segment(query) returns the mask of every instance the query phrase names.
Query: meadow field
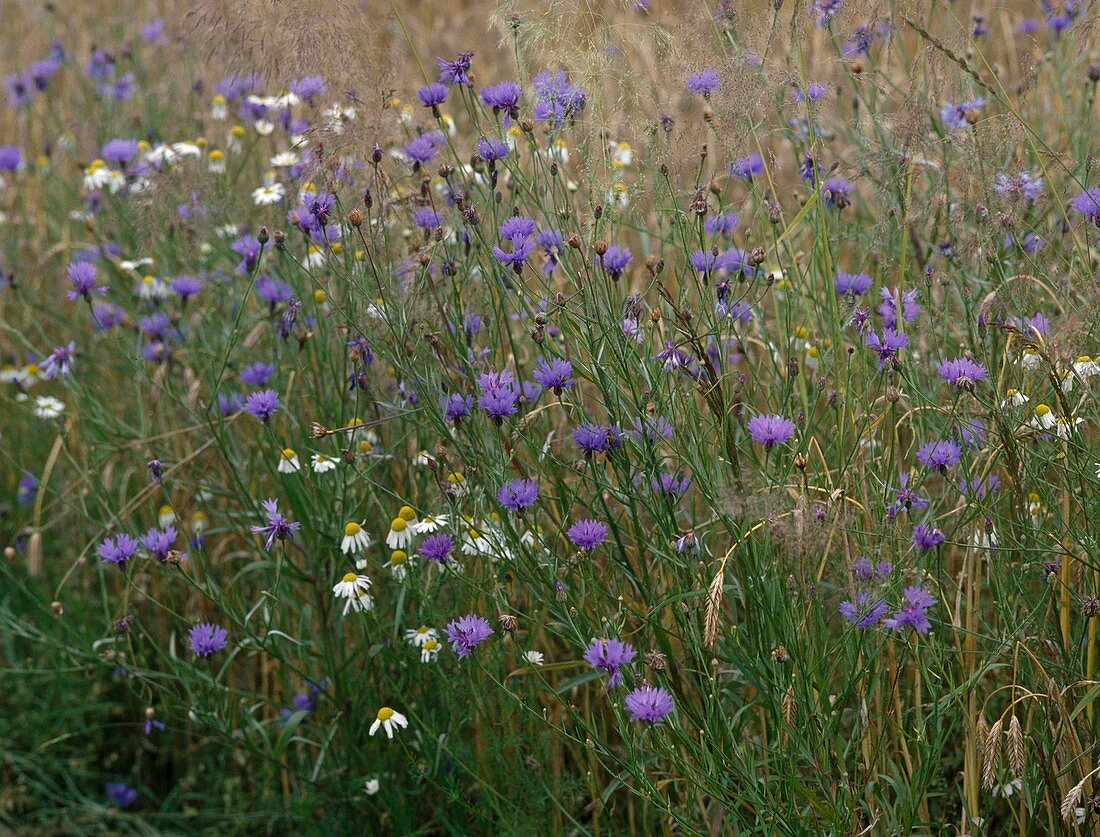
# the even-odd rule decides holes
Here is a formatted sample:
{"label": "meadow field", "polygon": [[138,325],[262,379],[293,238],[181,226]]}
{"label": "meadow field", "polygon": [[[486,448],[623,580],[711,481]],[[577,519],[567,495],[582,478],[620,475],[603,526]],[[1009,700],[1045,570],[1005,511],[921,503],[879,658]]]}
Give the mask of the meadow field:
{"label": "meadow field", "polygon": [[0,831],[17,835],[179,834],[960,835],[1100,834],[1100,647],[1100,164],[1100,3],[1095,0],[315,0],[194,0],[59,4],[5,0],[0,160]]}

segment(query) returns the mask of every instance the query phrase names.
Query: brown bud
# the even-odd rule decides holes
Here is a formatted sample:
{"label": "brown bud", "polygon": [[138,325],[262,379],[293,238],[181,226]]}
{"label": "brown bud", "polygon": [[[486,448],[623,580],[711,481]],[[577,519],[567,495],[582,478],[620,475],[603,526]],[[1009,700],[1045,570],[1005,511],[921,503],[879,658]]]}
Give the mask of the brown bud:
{"label": "brown bud", "polygon": [[644,264],[648,271],[653,272],[655,266],[657,261],[657,256],[650,254],[645,257]]}
{"label": "brown bud", "polygon": [[1089,81],[1095,84],[1100,82],[1100,62],[1093,62],[1088,65],[1087,74]]}
{"label": "brown bud", "polygon": [[274,243],[277,247],[282,248],[285,244],[286,238],[286,234],[282,229],[277,229],[274,233],[273,237]]}
{"label": "brown bud", "polygon": [[790,659],[789,654],[784,645],[777,645],[772,651],[772,656],[775,661],[780,664],[786,664]]}
{"label": "brown bud", "polygon": [[511,633],[517,630],[520,622],[516,616],[509,614],[501,614],[498,618],[498,622],[502,631]]}
{"label": "brown bud", "polygon": [[573,249],[581,249],[581,238],[577,232],[571,232],[567,239],[568,246]]}
{"label": "brown bud", "polygon": [[706,122],[709,122],[713,120],[714,114],[713,110],[708,106],[704,107],[703,113],[703,117]]}
{"label": "brown bud", "polygon": [[602,257],[607,251],[609,246],[607,240],[600,239],[594,243],[593,248],[597,255]]}
{"label": "brown bud", "polygon": [[270,239],[268,228],[265,226],[261,226],[257,235],[257,239],[261,245],[265,245]]}
{"label": "brown bud", "polygon": [[709,185],[709,190],[712,194],[717,195],[721,195],[721,186],[717,180],[712,180]]}
{"label": "brown bud", "polygon": [[349,222],[352,226],[357,228],[360,227],[364,219],[363,212],[358,208],[354,208],[349,212],[348,217]]}
{"label": "brown bud", "polygon": [[972,126],[978,122],[981,116],[980,111],[976,108],[970,108],[965,113],[965,118],[968,124]]}
{"label": "brown bud", "polygon": [[1094,618],[1100,615],[1100,599],[1093,596],[1089,596],[1084,599],[1082,605],[1082,614],[1087,618]]}
{"label": "brown bud", "polygon": [[440,177],[444,179],[448,178],[454,173],[454,169],[453,165],[447,162],[445,162],[440,165],[438,172]]}
{"label": "brown bud", "polygon": [[51,604],[51,609],[53,613],[57,616],[63,615],[63,607],[60,601],[55,600]]}
{"label": "brown bud", "polygon": [[645,658],[646,665],[654,672],[660,672],[667,669],[667,657],[661,652],[653,650],[646,653]]}
{"label": "brown bud", "polygon": [[863,66],[861,62],[857,60],[852,62],[850,66],[851,72],[855,74],[861,74],[863,70]]}
{"label": "brown bud", "polygon": [[803,453],[799,452],[794,459],[794,465],[798,470],[803,471],[807,468],[808,462],[807,458]]}
{"label": "brown bud", "polygon": [[752,248],[750,255],[750,263],[754,266],[758,266],[764,262],[766,258],[766,254],[764,248],[760,247]]}
{"label": "brown bud", "polygon": [[901,394],[900,390],[895,386],[891,386],[887,388],[886,396],[888,403],[895,403],[900,400]]}
{"label": "brown bud", "polygon": [[529,119],[526,118],[521,121],[520,126],[522,131],[527,134],[531,134],[534,129],[534,123]]}

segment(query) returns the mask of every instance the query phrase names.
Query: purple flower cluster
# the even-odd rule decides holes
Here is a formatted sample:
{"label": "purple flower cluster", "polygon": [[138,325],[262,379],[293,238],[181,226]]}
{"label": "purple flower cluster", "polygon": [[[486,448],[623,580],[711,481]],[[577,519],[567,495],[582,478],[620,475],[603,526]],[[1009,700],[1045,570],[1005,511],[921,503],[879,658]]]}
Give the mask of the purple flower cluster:
{"label": "purple flower cluster", "polygon": [[223,649],[227,646],[228,632],[223,628],[215,624],[200,622],[193,626],[189,632],[189,641],[192,652],[197,656],[206,658]]}
{"label": "purple flower cluster", "polygon": [[612,687],[618,686],[622,680],[622,668],[632,662],[636,656],[636,650],[629,644],[616,639],[596,639],[588,647],[583,658],[591,667],[611,675],[607,686]]}
{"label": "purple flower cluster", "polygon": [[633,690],[626,695],[624,701],[624,708],[634,720],[653,724],[657,723],[672,713],[674,706],[671,694],[663,688],[644,685]]}
{"label": "purple flower cluster", "polygon": [[470,614],[454,620],[445,626],[445,633],[455,654],[462,659],[470,656],[474,648],[494,633],[494,631],[487,620],[477,614]]}
{"label": "purple flower cluster", "polygon": [[539,496],[538,483],[528,479],[517,479],[505,483],[498,492],[497,499],[502,506],[512,512],[521,513],[535,504]]}

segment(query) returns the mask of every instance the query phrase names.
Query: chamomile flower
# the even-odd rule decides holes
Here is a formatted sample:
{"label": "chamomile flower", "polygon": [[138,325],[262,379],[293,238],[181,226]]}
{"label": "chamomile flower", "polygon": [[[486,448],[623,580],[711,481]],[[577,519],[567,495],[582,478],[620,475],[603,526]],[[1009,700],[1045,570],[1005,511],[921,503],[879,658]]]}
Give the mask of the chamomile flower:
{"label": "chamomile flower", "polygon": [[313,454],[311,457],[311,463],[313,471],[319,474],[326,473],[335,469],[338,464],[338,460],[334,458],[321,454]]}
{"label": "chamomile flower", "polygon": [[421,450],[411,460],[413,466],[418,467],[430,466],[434,459],[427,451]]}
{"label": "chamomile flower", "polygon": [[260,119],[253,122],[253,127],[257,134],[261,136],[268,136],[274,131],[275,127],[274,123],[268,120]]}
{"label": "chamomile flower", "polygon": [[544,664],[544,653],[534,650],[529,650],[524,653],[523,658],[528,665],[541,666]]}
{"label": "chamomile flower", "polygon": [[369,797],[377,794],[380,788],[380,781],[376,778],[372,778],[364,781],[364,791]]}
{"label": "chamomile flower", "polygon": [[209,153],[207,166],[210,173],[220,174],[226,172],[225,153],[218,149],[214,149]]}
{"label": "chamomile flower", "polygon": [[1100,362],[1086,355],[1078,357],[1073,364],[1071,370],[1067,372],[1062,382],[1062,390],[1067,393],[1072,391],[1075,379],[1079,378],[1083,381],[1087,381],[1088,378],[1100,373]]}
{"label": "chamomile flower", "polygon": [[462,472],[451,472],[446,478],[448,485],[453,496],[462,496],[466,492],[468,487],[466,483],[465,477]]}
{"label": "chamomile flower", "polygon": [[1033,417],[1030,423],[1033,427],[1043,430],[1048,430],[1054,427],[1057,423],[1057,418],[1048,405],[1040,403],[1035,407]]}
{"label": "chamomile flower", "polygon": [[208,518],[205,512],[197,509],[192,515],[189,522],[192,533],[197,537],[201,537],[208,525]]}
{"label": "chamomile flower", "polygon": [[[1028,494],[1028,512],[1030,516],[1033,527],[1039,528],[1041,517],[1044,510],[1040,495],[1034,491]],[[1100,469],[1100,464],[1098,464],[1098,469]],[[1098,470],[1098,475],[1100,475],[1100,470]]]}
{"label": "chamomile flower", "polygon": [[1030,371],[1038,369],[1041,363],[1041,358],[1037,351],[1031,347],[1025,347],[1022,352],[1019,362],[1022,367]]}
{"label": "chamomile flower", "polygon": [[427,515],[415,523],[416,535],[431,534],[445,528],[449,525],[449,516],[444,513],[439,515]]}
{"label": "chamomile flower", "polygon": [[386,538],[386,545],[392,549],[403,549],[411,543],[415,534],[415,527],[408,522],[404,517],[398,516],[391,521],[391,526]]}
{"label": "chamomile flower", "polygon": [[271,205],[281,202],[285,196],[285,185],[275,182],[266,185],[254,190],[252,194],[254,204],[258,206]]}
{"label": "chamomile flower", "polygon": [[471,525],[466,530],[464,534],[461,549],[464,554],[471,555],[483,555],[488,554],[491,548],[490,542],[479,528]]}
{"label": "chamomile flower", "polygon": [[277,468],[277,472],[286,474],[298,472],[301,467],[299,459],[295,451],[289,447],[282,450]]}
{"label": "chamomile flower", "polygon": [[169,285],[156,277],[152,275],[145,275],[137,282],[135,290],[136,294],[140,299],[153,301],[166,299],[170,293],[170,289]]}
{"label": "chamomile flower", "polygon": [[405,716],[389,707],[383,707],[379,709],[375,720],[369,729],[369,735],[373,736],[380,728],[385,731],[389,739],[394,738],[394,727],[407,728],[408,724],[408,720]]}
{"label": "chamomile flower", "polygon": [[610,141],[609,145],[613,167],[617,169],[627,168],[631,166],[633,160],[634,152],[632,146],[626,142],[620,142]]}
{"label": "chamomile flower", "polygon": [[55,397],[49,396],[39,396],[35,398],[34,415],[39,418],[48,420],[59,418],[63,413],[65,409],[65,404]]}
{"label": "chamomile flower", "polygon": [[311,270],[315,270],[323,266],[325,262],[325,253],[321,248],[314,244],[309,244],[306,250],[306,254],[303,260],[304,267]]}
{"label": "chamomile flower", "polygon": [[1003,408],[1020,406],[1030,400],[1027,395],[1016,389],[1011,388],[1006,390],[1005,397],[1001,402],[1001,407]]}
{"label": "chamomile flower", "polygon": [[159,508],[158,515],[158,524],[162,529],[175,523],[177,519],[177,517],[170,505],[163,505]]}
{"label": "chamomile flower", "polygon": [[372,539],[369,533],[362,528],[364,523],[357,523],[353,521],[346,524],[344,531],[344,536],[341,542],[341,549],[344,554],[348,554],[355,551],[364,551],[372,545]]}
{"label": "chamomile flower", "polygon": [[218,94],[213,97],[211,105],[210,118],[216,121],[224,121],[228,116],[228,106],[226,98],[222,95]]}
{"label": "chamomile flower", "polygon": [[402,581],[406,578],[408,569],[411,564],[408,554],[404,550],[398,549],[392,552],[387,566],[396,581]]}
{"label": "chamomile flower", "polygon": [[339,582],[332,588],[334,597],[346,599],[342,615],[346,616],[349,609],[358,612],[364,612],[373,608],[373,600],[369,593],[371,582],[368,576],[349,572],[343,576]]}
{"label": "chamomile flower", "polygon": [[1078,426],[1084,423],[1084,419],[1080,417],[1072,418],[1065,416],[1059,416],[1056,421],[1055,428],[1056,435],[1062,439],[1067,439],[1077,430]]}
{"label": "chamomile flower", "polygon": [[296,152],[287,150],[279,153],[273,156],[270,160],[270,165],[275,168],[286,168],[294,166],[299,162],[300,157]]}
{"label": "chamomile flower", "polygon": [[421,661],[424,663],[430,663],[434,661],[442,647],[441,643],[435,639],[427,639],[421,647]]}
{"label": "chamomile flower", "polygon": [[406,630],[405,637],[410,645],[417,647],[423,647],[426,642],[438,640],[438,632],[434,628],[426,626],[420,626],[419,628]]}

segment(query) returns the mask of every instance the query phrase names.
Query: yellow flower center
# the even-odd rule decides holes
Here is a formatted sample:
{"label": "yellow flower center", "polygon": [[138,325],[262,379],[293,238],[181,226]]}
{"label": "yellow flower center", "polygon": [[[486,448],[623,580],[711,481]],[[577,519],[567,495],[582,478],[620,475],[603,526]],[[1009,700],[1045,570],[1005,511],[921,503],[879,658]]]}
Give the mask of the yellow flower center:
{"label": "yellow flower center", "polygon": [[1035,409],[1035,414],[1040,417],[1045,416],[1051,412],[1050,407],[1044,404],[1038,404]]}
{"label": "yellow flower center", "polygon": [[447,481],[453,484],[458,484],[464,482],[464,475],[459,472],[453,472],[447,476]]}
{"label": "yellow flower center", "polygon": [[355,573],[351,573],[349,572],[343,576],[342,581],[346,583],[352,583],[356,581],[357,577]]}
{"label": "yellow flower center", "polygon": [[159,515],[165,515],[172,514],[172,510],[170,506],[166,505],[162,505],[159,510]]}
{"label": "yellow flower center", "polygon": [[363,440],[359,442],[359,446],[360,452],[364,454],[368,454],[372,452],[373,446],[371,442],[367,440]]}
{"label": "yellow flower center", "polygon": [[289,460],[296,457],[296,453],[293,449],[287,448],[282,451],[282,455],[283,459]]}
{"label": "yellow flower center", "polygon": [[1018,393],[1018,389],[1011,388],[1006,391],[1006,396],[1009,398],[1014,398]]}
{"label": "yellow flower center", "polygon": [[357,535],[361,532],[361,527],[358,523],[350,522],[345,527],[345,535],[353,537]]}
{"label": "yellow flower center", "polygon": [[440,646],[439,642],[433,639],[430,639],[425,642],[423,646],[424,650],[429,651],[433,651],[439,648]]}
{"label": "yellow flower center", "polygon": [[231,132],[235,137],[239,138],[243,137],[245,132],[243,127],[238,125],[232,127]]}
{"label": "yellow flower center", "polygon": [[1091,362],[1091,357],[1086,355],[1081,356],[1077,358],[1077,363],[1087,363]]}
{"label": "yellow flower center", "polygon": [[388,707],[381,707],[377,714],[377,720],[384,722],[390,720],[396,712]]}
{"label": "yellow flower center", "polygon": [[326,295],[324,290],[319,289],[314,291],[314,300],[315,304],[324,304],[326,297]]}
{"label": "yellow flower center", "polygon": [[408,558],[406,551],[401,550],[396,550],[392,552],[390,562],[393,565],[401,565],[407,562]]}
{"label": "yellow flower center", "polygon": [[411,507],[406,505],[401,507],[399,511],[399,516],[405,520],[411,522],[416,519],[416,513]]}
{"label": "yellow flower center", "polygon": [[397,532],[402,532],[407,529],[408,523],[403,517],[396,517],[391,523],[391,530]]}
{"label": "yellow flower center", "polygon": [[211,161],[215,161],[215,162],[223,160],[225,155],[221,150],[215,149],[211,151],[209,156]]}

